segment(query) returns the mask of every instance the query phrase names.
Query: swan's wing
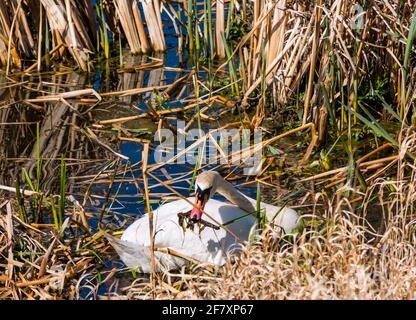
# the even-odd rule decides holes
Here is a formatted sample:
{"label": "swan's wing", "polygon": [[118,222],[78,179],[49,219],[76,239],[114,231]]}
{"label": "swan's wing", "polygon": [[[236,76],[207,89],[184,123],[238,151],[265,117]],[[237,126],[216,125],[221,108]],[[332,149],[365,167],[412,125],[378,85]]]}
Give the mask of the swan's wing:
{"label": "swan's wing", "polygon": [[140,268],[146,273],[150,272],[150,254],[149,247],[139,245],[139,244],[119,239],[106,232],[102,232],[111,245],[116,251],[122,260],[128,267],[133,268]]}
{"label": "swan's wing", "polygon": [[[183,230],[178,221],[177,213],[191,210],[192,205],[183,200],[178,200],[162,205],[153,212],[154,216],[155,248],[170,248],[184,256],[192,258],[202,262],[207,262],[217,265],[222,265],[225,261],[226,254],[240,247],[237,240],[223,229],[217,230],[206,228],[200,231],[198,226],[193,230],[188,229]],[[124,263],[131,268],[139,266],[146,272],[150,272],[150,243],[148,217],[143,216],[131,224],[125,231],[120,240],[106,233],[106,237],[115,249]],[[211,217],[204,216],[205,220],[215,224],[214,220],[221,224],[235,220],[237,220],[226,226],[242,240],[246,241],[255,218],[234,205],[226,204],[220,201],[212,199],[207,202],[205,209]],[[159,271],[163,266],[167,269],[182,265],[187,261],[167,254],[155,252]]]}
{"label": "swan's wing", "polygon": [[[151,258],[149,246],[145,246],[135,243],[116,238],[108,233],[102,232],[105,237],[116,251],[126,266],[133,269],[137,269],[144,273],[151,273]],[[160,252],[155,252],[155,270],[158,272],[162,270],[168,270],[181,267],[187,262],[184,259]]]}
{"label": "swan's wing", "polygon": [[[160,226],[166,226],[166,224],[170,224],[178,221],[177,213],[189,211],[192,209],[192,205],[181,199],[176,201],[169,202],[162,205],[153,211],[154,223],[154,229],[156,233],[155,241],[155,245],[161,247],[167,247],[176,243],[177,240],[172,238],[172,235],[178,230],[172,231],[170,225],[167,229],[170,234],[167,238],[164,238],[158,234]],[[121,238],[124,241],[135,243],[145,246],[150,246],[148,215],[143,215],[131,224],[124,232]],[[157,244],[159,240],[161,243]],[[192,198],[188,199],[192,201]]]}
{"label": "swan's wing", "polygon": [[300,218],[298,214],[295,210],[288,208],[284,208],[280,209],[279,207],[280,212],[279,213],[276,217],[274,222],[284,230],[284,233],[291,233],[294,229],[298,229],[300,226]]}

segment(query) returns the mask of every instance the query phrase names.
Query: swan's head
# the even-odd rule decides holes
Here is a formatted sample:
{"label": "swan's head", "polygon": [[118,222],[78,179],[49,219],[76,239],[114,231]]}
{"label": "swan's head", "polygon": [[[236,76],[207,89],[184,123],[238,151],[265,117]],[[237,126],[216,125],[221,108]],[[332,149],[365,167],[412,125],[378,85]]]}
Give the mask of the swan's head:
{"label": "swan's head", "polygon": [[197,176],[195,183],[195,198],[194,207],[191,212],[190,218],[194,221],[198,221],[201,219],[202,215],[205,205],[210,198],[216,193],[217,185],[217,177],[220,175],[214,171],[205,171]]}

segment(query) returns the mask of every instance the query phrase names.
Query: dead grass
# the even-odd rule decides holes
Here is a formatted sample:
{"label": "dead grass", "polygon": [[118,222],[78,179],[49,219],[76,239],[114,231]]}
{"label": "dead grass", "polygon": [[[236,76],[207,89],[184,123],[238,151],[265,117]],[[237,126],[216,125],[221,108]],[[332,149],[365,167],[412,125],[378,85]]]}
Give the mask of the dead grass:
{"label": "dead grass", "polygon": [[[108,245],[95,234],[91,235],[77,231],[79,224],[73,219],[77,213],[68,211],[68,217],[63,229],[68,228],[66,234],[53,232],[49,225],[26,224],[20,220],[19,215],[15,201],[2,198],[0,202],[0,299],[77,299],[84,295],[82,291],[91,286],[89,282],[94,280],[97,276],[96,269],[101,265],[96,253],[108,251]],[[111,272],[105,271],[104,275]]]}

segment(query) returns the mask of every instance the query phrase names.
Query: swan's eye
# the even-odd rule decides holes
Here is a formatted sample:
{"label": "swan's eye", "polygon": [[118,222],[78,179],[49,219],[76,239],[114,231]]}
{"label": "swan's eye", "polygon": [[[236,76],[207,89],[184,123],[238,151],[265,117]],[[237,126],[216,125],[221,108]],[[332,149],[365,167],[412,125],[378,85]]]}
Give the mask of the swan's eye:
{"label": "swan's eye", "polygon": [[205,200],[205,201],[209,199],[211,194],[211,191],[212,187],[202,190],[198,185],[197,187],[196,192],[196,196],[200,201]]}

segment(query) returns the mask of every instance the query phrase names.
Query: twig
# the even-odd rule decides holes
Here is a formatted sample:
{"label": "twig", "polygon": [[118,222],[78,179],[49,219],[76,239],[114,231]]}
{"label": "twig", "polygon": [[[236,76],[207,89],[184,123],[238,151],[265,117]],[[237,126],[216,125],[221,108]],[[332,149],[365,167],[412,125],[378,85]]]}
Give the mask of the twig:
{"label": "twig", "polygon": [[19,0],[19,2],[13,18],[13,20],[10,29],[8,41],[7,63],[6,71],[6,75],[9,75],[10,63],[11,45],[12,37],[14,29],[14,25],[15,25],[20,8],[21,8],[22,0]]}
{"label": "twig", "polygon": [[149,145],[148,143],[145,143],[143,148],[142,157],[143,162],[142,163],[143,180],[144,186],[146,205],[146,209],[148,214],[149,222],[149,230],[150,244],[151,266],[151,277],[152,289],[155,289],[156,285],[155,261],[154,250],[154,240],[153,213],[150,206],[149,193],[148,189],[147,172]]}

